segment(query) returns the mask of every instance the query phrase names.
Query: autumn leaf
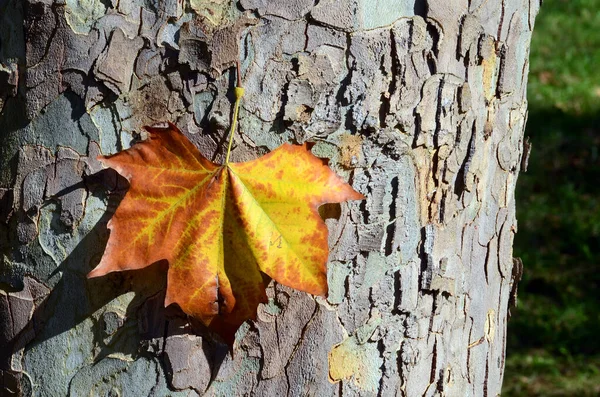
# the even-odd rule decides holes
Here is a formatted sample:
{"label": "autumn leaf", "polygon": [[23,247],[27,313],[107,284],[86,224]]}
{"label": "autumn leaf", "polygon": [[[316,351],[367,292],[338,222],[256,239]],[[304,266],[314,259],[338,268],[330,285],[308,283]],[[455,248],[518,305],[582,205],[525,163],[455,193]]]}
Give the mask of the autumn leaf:
{"label": "autumn leaf", "polygon": [[255,318],[258,304],[267,301],[263,273],[284,285],[316,295],[327,295],[326,263],[328,258],[327,227],[317,212],[320,205],[364,198],[328,168],[324,161],[311,154],[306,144],[301,146],[286,144],[258,159],[243,163],[214,164],[203,157],[193,144],[171,123],[165,128],[148,128],[149,139],[114,155],[100,158],[103,164],[112,168],[129,180],[130,188],[109,223],[110,235],[101,263],[87,276],[98,277],[111,272],[140,269],[162,260],[169,263],[165,304],[177,303],[185,313],[201,321],[232,345],[236,329],[246,320]]}

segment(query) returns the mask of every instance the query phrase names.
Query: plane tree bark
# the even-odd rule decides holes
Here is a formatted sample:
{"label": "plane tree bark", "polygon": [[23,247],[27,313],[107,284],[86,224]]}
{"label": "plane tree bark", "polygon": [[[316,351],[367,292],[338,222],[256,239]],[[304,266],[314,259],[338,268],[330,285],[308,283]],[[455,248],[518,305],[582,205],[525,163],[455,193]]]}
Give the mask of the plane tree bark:
{"label": "plane tree bark", "polygon": [[[512,242],[516,227],[514,191],[521,164],[525,164],[523,132],[527,114],[526,89],[529,45],[539,0],[384,0],[294,0],[279,2],[260,0],[133,0],[8,0],[0,1],[0,284],[2,395],[114,395],[135,396],[248,395],[333,396],[499,395],[502,385],[509,303],[513,301],[521,263],[512,259]],[[100,261],[108,235],[106,224],[126,187],[114,173],[103,171],[95,156],[116,152],[145,137],[142,126],[166,120],[174,122],[213,162],[223,159],[237,59],[246,91],[232,157],[235,162],[253,159],[287,142],[315,142],[313,153],[329,158],[332,168],[368,197],[365,201],[325,207],[322,212],[330,231],[329,296],[314,297],[271,282],[268,289],[269,303],[259,306],[257,320],[248,322],[238,331],[232,352],[177,311],[163,309],[165,274],[162,263],[141,271],[89,280],[84,276]]]}

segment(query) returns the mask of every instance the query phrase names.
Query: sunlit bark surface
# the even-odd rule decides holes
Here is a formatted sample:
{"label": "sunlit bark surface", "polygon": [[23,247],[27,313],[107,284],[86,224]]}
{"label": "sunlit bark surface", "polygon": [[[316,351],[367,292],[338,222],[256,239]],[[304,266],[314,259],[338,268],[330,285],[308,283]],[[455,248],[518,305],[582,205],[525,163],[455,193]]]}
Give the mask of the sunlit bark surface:
{"label": "sunlit bark surface", "polygon": [[[539,0],[287,0],[179,0],[0,0],[0,366],[2,395],[219,396],[372,396],[497,396],[500,392],[504,366],[507,312],[518,270],[513,264],[512,243],[516,227],[514,192],[522,161],[529,45]],[[106,224],[127,187],[113,172],[102,171],[96,155],[116,152],[145,137],[142,126],[166,120],[174,122],[213,161],[223,161],[237,59],[246,91],[231,159],[237,161],[251,160],[287,142],[315,142],[313,153],[330,159],[330,166],[368,199],[323,209],[329,229],[328,297],[318,298],[272,283],[268,287],[269,303],[259,307],[257,321],[246,322],[238,332],[233,352],[175,310],[163,309],[165,278],[164,263],[147,270],[89,280],[84,276],[100,261],[108,235]]]}

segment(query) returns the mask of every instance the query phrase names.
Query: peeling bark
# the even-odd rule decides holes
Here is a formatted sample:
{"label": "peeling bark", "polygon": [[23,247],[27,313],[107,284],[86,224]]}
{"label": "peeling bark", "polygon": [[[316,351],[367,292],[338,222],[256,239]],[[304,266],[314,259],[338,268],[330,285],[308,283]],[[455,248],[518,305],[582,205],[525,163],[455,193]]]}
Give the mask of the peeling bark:
{"label": "peeling bark", "polygon": [[[508,308],[514,301],[523,264],[511,257],[516,226],[514,192],[519,171],[526,169],[529,144],[522,137],[527,114],[526,90],[529,44],[539,0],[367,1],[164,0],[102,1],[8,0],[0,3],[0,300],[2,395],[219,396],[223,395],[498,396],[503,376]],[[236,77],[232,65],[240,58],[246,95],[240,112],[241,134],[234,139],[233,161],[253,159],[287,142],[315,141],[314,154],[330,158],[332,167],[368,199],[322,209],[330,231],[329,297],[316,298],[274,283],[268,287],[269,303],[259,307],[257,321],[247,322],[237,333],[233,353],[175,310],[163,307],[165,277],[162,263],[142,271],[89,280],[84,276],[98,263],[107,241],[107,222],[127,187],[113,171],[102,170],[95,156],[120,151],[145,136],[141,126],[164,120],[173,121],[212,161],[222,161],[231,108],[229,94]]]}

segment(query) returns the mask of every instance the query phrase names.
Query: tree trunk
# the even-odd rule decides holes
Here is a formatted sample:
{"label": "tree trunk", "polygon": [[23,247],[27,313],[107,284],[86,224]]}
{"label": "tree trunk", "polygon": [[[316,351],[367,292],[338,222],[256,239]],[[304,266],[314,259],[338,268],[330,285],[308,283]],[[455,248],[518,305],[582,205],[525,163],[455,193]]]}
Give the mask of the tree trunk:
{"label": "tree trunk", "polygon": [[[514,192],[518,173],[526,160],[523,147],[529,43],[540,0],[341,0],[239,0],[88,0],[0,0],[0,248],[2,252],[0,303],[2,395],[218,396],[447,395],[495,396],[501,392],[508,312],[519,274],[518,260],[513,267],[512,244],[516,226]],[[141,126],[165,120],[174,121],[210,160],[222,161],[231,111],[231,92],[238,58],[246,91],[232,157],[235,162],[253,159],[287,142],[316,142],[313,153],[331,159],[330,166],[368,199],[322,209],[329,229],[328,297],[314,297],[272,282],[268,288],[269,303],[258,307],[258,320],[246,322],[238,332],[232,352],[185,318],[164,310],[165,271],[158,265],[146,270],[88,280],[85,275],[100,261],[108,235],[106,226],[124,189],[117,175],[102,170],[95,156],[116,152],[145,137]]]}

